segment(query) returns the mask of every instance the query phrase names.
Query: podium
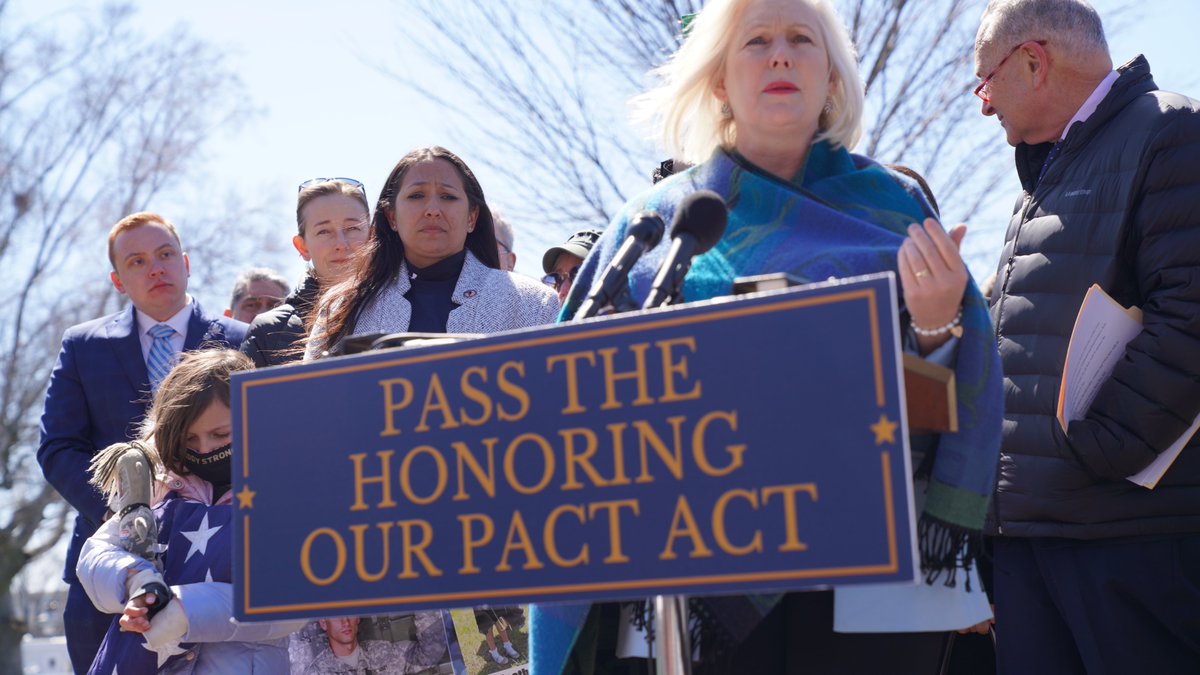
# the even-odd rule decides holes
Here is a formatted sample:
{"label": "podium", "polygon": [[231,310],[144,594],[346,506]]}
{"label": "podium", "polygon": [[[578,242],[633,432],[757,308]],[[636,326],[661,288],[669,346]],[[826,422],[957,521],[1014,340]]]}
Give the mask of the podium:
{"label": "podium", "polygon": [[[367,614],[482,605],[764,592],[915,579],[917,568],[909,447],[909,410],[891,273],[488,336],[464,342],[384,350],[234,375],[235,617],[243,621]],[[942,372],[924,373],[934,393]]]}

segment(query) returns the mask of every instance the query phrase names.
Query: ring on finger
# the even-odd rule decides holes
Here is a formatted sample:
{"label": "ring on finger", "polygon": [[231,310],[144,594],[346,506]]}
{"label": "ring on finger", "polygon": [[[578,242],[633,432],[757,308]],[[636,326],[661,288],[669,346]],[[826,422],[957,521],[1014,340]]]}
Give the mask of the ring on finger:
{"label": "ring on finger", "polygon": [[923,268],[915,272],[914,276],[919,279],[929,275],[930,273],[929,268]]}

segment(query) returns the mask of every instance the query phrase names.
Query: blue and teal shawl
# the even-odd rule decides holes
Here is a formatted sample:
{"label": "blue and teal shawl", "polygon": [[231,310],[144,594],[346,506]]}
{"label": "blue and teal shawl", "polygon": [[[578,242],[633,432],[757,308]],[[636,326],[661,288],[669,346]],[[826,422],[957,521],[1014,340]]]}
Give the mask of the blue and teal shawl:
{"label": "blue and teal shawl", "polygon": [[[729,224],[722,239],[712,250],[694,260],[682,290],[686,302],[730,295],[734,277],[781,272],[809,281],[896,270],[898,249],[907,235],[907,225],[934,215],[916,185],[870,160],[824,143],[814,144],[800,174],[791,183],[771,176],[729,152],[718,150],[710,160],[666,180],[629,202],[609,227],[583,265],[560,318],[571,318],[597,276],[609,264],[623,240],[629,218],[642,211],[654,211],[669,223],[684,196],[701,189],[712,190],[723,197],[729,209]],[[962,327],[955,363],[959,432],[938,437],[918,530],[924,568],[930,583],[942,570],[951,575],[965,537],[981,530],[995,479],[1002,417],[1001,369],[985,301],[972,282],[964,294]],[[533,672],[537,675],[560,672],[586,618],[589,605],[548,605],[534,607],[531,624]],[[661,245],[642,258],[629,273],[630,292],[638,305],[647,294],[668,247]],[[746,597],[738,618],[765,616],[781,595]]]}

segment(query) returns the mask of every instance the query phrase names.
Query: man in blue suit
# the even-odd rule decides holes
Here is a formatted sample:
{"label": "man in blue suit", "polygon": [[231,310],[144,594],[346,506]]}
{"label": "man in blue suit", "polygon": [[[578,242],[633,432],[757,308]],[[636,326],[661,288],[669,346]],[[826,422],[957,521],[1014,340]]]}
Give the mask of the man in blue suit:
{"label": "man in blue suit", "polygon": [[120,293],[129,297],[131,306],[120,312],[69,328],[64,335],[60,355],[51,376],[41,423],[41,441],[37,457],[46,478],[78,512],[63,579],[70,585],[64,614],[68,650],[76,673],[86,673],[113,618],[96,611],[77,581],[74,570],[82,544],[109,514],[101,495],[88,482],[88,467],[94,453],[113,443],[135,439],[154,390],[182,352],[207,347],[239,347],[248,325],[224,317],[207,315],[187,293],[189,262],[175,227],[156,213],[137,213],[120,220],[108,234],[108,255],[113,268],[110,279]]}

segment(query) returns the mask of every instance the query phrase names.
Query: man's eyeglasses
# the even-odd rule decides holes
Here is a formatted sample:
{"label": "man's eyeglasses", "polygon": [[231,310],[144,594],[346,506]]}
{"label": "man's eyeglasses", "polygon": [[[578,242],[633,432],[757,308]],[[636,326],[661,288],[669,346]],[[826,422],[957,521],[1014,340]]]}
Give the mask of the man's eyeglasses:
{"label": "man's eyeglasses", "polygon": [[264,312],[279,306],[284,302],[285,298],[276,296],[261,295],[259,296],[245,296],[239,301],[238,306],[241,310],[252,311],[256,314]]}
{"label": "man's eyeglasses", "polygon": [[1017,45],[986,75],[975,89],[974,94],[980,98],[986,104],[990,104],[990,82],[1007,60],[1024,46],[1030,42],[1034,42],[1045,47],[1047,40],[1027,40]]}
{"label": "man's eyeglasses", "polygon": [[367,197],[365,187],[363,183],[355,179],[344,177],[319,177],[309,179],[303,182],[299,186],[298,191],[302,191],[307,188],[330,182],[340,182],[345,183],[359,190],[363,195],[365,200]]}
{"label": "man's eyeglasses", "polygon": [[499,239],[496,239],[497,244],[502,248],[509,254],[513,253],[513,250],[510,245],[507,244]]}
{"label": "man's eyeglasses", "polygon": [[569,281],[573,284],[576,279],[580,269],[580,265],[576,265],[569,270],[566,276],[556,272],[545,275],[542,279],[543,283],[552,287],[557,291],[561,290],[562,286]]}

